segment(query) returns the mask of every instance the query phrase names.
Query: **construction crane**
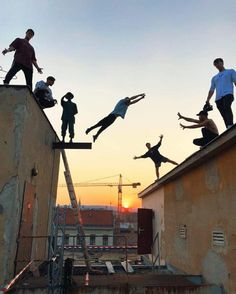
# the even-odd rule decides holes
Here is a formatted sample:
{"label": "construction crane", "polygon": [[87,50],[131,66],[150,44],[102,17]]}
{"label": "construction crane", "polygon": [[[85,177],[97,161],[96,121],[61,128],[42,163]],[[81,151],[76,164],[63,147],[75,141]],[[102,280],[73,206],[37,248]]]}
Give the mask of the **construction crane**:
{"label": "construction crane", "polygon": [[[136,188],[142,184],[140,182],[130,183],[123,183],[122,180],[122,176],[120,173],[119,178],[119,182],[115,182],[111,183],[112,182],[94,183],[89,183],[91,182],[85,183],[74,183],[74,187],[102,187],[106,186],[111,187],[118,187],[118,199],[117,212],[117,216],[115,224],[116,233],[119,234],[120,232],[120,218],[122,210],[122,187],[129,187]],[[59,187],[63,187],[66,185],[59,185]]]}

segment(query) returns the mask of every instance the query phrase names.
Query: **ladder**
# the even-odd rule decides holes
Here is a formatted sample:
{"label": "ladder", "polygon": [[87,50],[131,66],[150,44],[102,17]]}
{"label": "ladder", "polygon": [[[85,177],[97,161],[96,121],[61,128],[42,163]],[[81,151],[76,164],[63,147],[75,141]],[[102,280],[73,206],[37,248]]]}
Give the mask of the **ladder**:
{"label": "ladder", "polygon": [[65,169],[64,174],[70,199],[71,204],[74,216],[74,218],[81,244],[86,267],[87,267],[87,271],[91,272],[92,270],[88,252],[86,243],[84,230],[83,227],[83,223],[81,215],[80,207],[78,205],[73,183],[66,155],[64,148],[63,150],[62,148],[61,152],[64,164]]}

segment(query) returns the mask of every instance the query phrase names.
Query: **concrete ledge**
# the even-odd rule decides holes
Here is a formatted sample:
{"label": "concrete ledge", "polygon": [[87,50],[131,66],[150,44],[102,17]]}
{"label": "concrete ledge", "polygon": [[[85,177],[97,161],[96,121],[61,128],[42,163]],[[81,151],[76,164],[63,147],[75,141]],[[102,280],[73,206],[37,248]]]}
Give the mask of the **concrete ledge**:
{"label": "concrete ledge", "polygon": [[88,142],[72,143],[56,142],[57,143],[53,143],[53,149],[92,149],[92,143]]}

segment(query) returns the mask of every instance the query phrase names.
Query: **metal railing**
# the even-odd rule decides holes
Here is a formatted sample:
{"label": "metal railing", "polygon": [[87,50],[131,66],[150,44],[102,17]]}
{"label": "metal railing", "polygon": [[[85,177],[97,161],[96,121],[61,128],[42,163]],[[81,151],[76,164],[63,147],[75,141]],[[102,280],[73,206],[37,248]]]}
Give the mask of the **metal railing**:
{"label": "metal railing", "polygon": [[[158,265],[160,268],[160,251],[159,236],[159,232],[157,232],[153,240],[153,242],[151,247],[152,263],[153,270],[155,266],[158,259]],[[156,247],[155,246],[157,243],[157,253],[155,259],[154,258],[154,251]]]}

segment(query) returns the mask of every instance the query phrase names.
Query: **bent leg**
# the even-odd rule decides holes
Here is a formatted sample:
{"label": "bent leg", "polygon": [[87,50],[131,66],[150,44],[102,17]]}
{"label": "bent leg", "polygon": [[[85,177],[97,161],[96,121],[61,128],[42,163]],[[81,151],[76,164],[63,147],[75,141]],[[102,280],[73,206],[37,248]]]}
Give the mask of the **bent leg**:
{"label": "bent leg", "polygon": [[109,115],[100,120],[98,123],[92,126],[86,130],[86,134],[87,134],[92,130],[96,128],[101,127],[107,124],[109,124],[110,120],[111,122],[111,117],[114,117],[114,115],[110,114]]}
{"label": "bent leg", "polygon": [[198,138],[193,140],[193,144],[198,146],[202,147],[207,144],[208,143],[206,143],[204,138]]}
{"label": "bent leg", "polygon": [[4,81],[3,80],[4,84],[9,84],[9,83],[11,80],[16,74],[16,73],[22,69],[21,65],[17,63],[13,62],[12,66],[6,75]]}
{"label": "bent leg", "polygon": [[112,124],[113,124],[117,117],[114,115],[110,115],[106,117],[103,121],[101,127],[98,131],[96,135],[92,137],[94,138],[94,142],[95,142],[99,135],[107,128]]}
{"label": "bent leg", "polygon": [[164,162],[168,162],[175,165],[178,165],[178,163],[174,161],[169,159],[170,158],[166,158],[166,161]]}

